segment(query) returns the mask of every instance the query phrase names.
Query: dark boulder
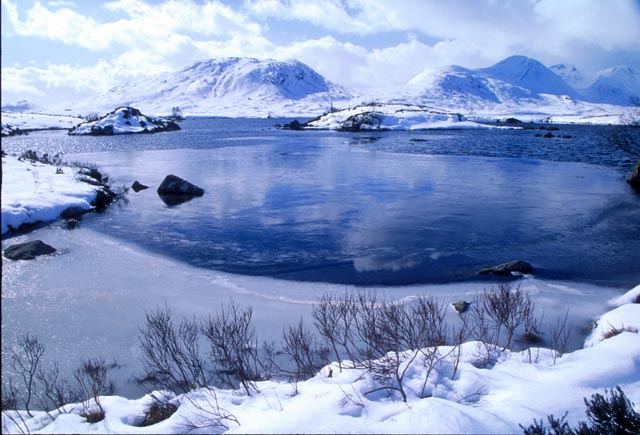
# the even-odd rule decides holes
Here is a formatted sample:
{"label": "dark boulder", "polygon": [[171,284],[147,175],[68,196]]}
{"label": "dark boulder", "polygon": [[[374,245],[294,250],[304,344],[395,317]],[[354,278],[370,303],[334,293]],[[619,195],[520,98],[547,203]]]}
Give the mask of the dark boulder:
{"label": "dark boulder", "polygon": [[505,121],[505,123],[510,124],[521,124],[522,122],[522,121],[516,118],[510,117],[512,118],[507,118]]}
{"label": "dark boulder", "polygon": [[640,189],[640,159],[635,166],[632,172],[626,181],[633,187],[637,189]]}
{"label": "dark boulder", "polygon": [[480,274],[490,274],[507,276],[511,274],[511,272],[529,273],[533,271],[533,268],[531,264],[525,261],[520,260],[516,260],[511,262],[505,263],[495,266],[483,269],[478,272]]}
{"label": "dark boulder", "polygon": [[61,219],[73,219],[77,220],[81,218],[82,216],[88,212],[88,210],[86,210],[78,206],[71,206],[64,210],[60,215]]}
{"label": "dark boulder", "polygon": [[105,188],[96,191],[96,198],[90,203],[95,207],[96,211],[102,212],[102,211],[106,210],[107,206],[114,202],[118,196],[116,193],[105,187]]}
{"label": "dark boulder", "polygon": [[165,196],[177,195],[189,197],[198,197],[203,196],[205,190],[177,176],[171,174],[166,176],[160,185],[157,190],[158,195]]}
{"label": "dark boulder", "polygon": [[471,303],[462,300],[452,303],[452,305],[457,312],[461,314],[467,312],[471,304]]}
{"label": "dark boulder", "polygon": [[141,183],[137,181],[134,181],[131,187],[135,193],[139,193],[138,192],[143,190],[148,189],[148,186]]}
{"label": "dark boulder", "polygon": [[300,130],[302,127],[301,123],[297,120],[294,120],[289,123],[284,124],[283,129],[296,130]]}
{"label": "dark boulder", "polygon": [[547,133],[542,137],[547,138],[552,138],[555,136],[551,133],[549,132]]}
{"label": "dark boulder", "polygon": [[51,254],[57,251],[55,248],[39,240],[29,242],[16,244],[10,246],[5,249],[4,256],[9,259],[14,260],[31,260],[38,256]]}

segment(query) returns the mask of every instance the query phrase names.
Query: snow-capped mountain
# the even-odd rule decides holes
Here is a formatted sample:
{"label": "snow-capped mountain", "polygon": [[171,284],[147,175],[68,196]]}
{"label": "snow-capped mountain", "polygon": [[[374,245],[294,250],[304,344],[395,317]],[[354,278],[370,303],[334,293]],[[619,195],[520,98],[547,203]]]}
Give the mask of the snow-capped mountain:
{"label": "snow-capped mountain", "polygon": [[475,111],[479,109],[493,110],[501,106],[515,107],[552,105],[559,101],[563,104],[569,104],[579,98],[579,94],[559,77],[539,62],[523,56],[512,56],[488,68],[470,69],[454,65],[435,69],[427,69],[410,80],[405,87],[406,98],[416,103],[438,105],[451,109]]}
{"label": "snow-capped mountain", "polygon": [[528,89],[500,80],[489,77],[477,71],[453,65],[446,67],[426,70],[413,78],[407,83],[407,88],[412,89],[424,98],[447,101],[449,106],[453,104],[463,107],[471,105],[499,104],[505,102],[528,100],[535,100],[540,98],[538,94]]}
{"label": "snow-capped mountain", "polygon": [[171,72],[115,87],[95,98],[77,103],[67,104],[79,111],[90,111],[109,110],[122,105],[139,107],[143,112],[158,114],[170,114],[173,107],[179,107],[187,115],[211,114],[225,116],[263,116],[295,112],[299,114],[318,114],[330,107],[332,101],[351,97],[348,90],[327,80],[308,66],[296,60],[282,61],[237,57],[199,61],[175,72]]}
{"label": "snow-capped mountain", "polygon": [[[340,109],[370,103],[426,105],[475,117],[492,119],[520,114],[531,119],[546,119],[550,116],[575,116],[591,120],[598,116],[609,122],[625,110],[610,105],[631,105],[640,92],[640,79],[637,71],[620,67],[602,72],[590,88],[583,84],[588,82],[574,65],[560,64],[547,68],[536,60],[523,56],[511,56],[487,68],[471,69],[455,65],[437,68],[428,68],[403,85],[375,89],[364,87],[352,90],[331,82],[305,64],[295,60],[284,61],[237,58],[210,59],[194,63],[181,69],[115,87],[100,95],[47,108],[52,113],[104,114],[120,106],[134,106],[146,113],[157,115],[169,115],[176,106],[186,115],[245,116],[253,117],[280,116],[316,116],[326,112],[332,107]],[[579,89],[571,87],[574,82]]]}
{"label": "snow-capped mountain", "polygon": [[577,90],[584,88],[587,84],[585,75],[575,65],[566,63],[551,65],[549,69],[557,75],[573,88]]}
{"label": "snow-capped mountain", "polygon": [[640,105],[640,71],[627,67],[618,66],[599,72],[591,85],[581,92],[585,100],[596,103],[604,103],[625,106],[636,106]]}
{"label": "snow-capped mountain", "polygon": [[567,95],[573,98],[579,98],[578,93],[561,78],[552,71],[537,60],[523,56],[511,56],[490,67],[476,70],[479,74],[530,90],[535,93],[542,94],[563,95]]}

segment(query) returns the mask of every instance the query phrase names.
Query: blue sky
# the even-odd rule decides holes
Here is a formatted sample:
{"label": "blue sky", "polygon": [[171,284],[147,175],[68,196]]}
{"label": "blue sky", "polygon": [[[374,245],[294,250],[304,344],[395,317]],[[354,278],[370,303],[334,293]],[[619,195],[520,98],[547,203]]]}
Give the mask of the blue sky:
{"label": "blue sky", "polygon": [[198,59],[233,56],[301,60],[331,80],[349,86],[383,86],[403,83],[426,68],[454,64],[475,68],[489,66],[510,55],[521,54],[536,58],[547,65],[563,62],[572,63],[588,73],[616,65],[625,65],[640,69],[640,1],[636,0],[246,0],[225,1],[205,0],[115,0],[111,1],[63,0],[2,0],[2,103],[25,99],[43,104],[56,100],[68,100],[94,93],[143,76],[178,69]]}

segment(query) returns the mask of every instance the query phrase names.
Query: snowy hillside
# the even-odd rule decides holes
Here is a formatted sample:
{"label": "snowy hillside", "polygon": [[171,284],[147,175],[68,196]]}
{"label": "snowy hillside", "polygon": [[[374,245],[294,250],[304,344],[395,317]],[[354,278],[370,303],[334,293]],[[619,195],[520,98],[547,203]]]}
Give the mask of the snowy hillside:
{"label": "snowy hillside", "polygon": [[120,107],[97,120],[79,124],[72,129],[69,133],[71,135],[106,135],[123,134],[146,133],[154,133],[168,131],[180,130],[180,128],[175,122],[162,118],[146,116],[137,109],[130,107]]}
{"label": "snowy hillside", "polygon": [[568,119],[586,122],[597,119],[603,123],[617,122],[633,101],[632,97],[640,95],[640,73],[629,68],[618,67],[601,73],[591,87],[587,88],[588,80],[574,65],[560,64],[548,68],[536,60],[523,56],[511,56],[487,68],[471,69],[460,66],[430,67],[401,86],[387,86],[377,89],[369,88],[363,83],[361,88],[349,89],[333,83],[306,65],[296,60],[283,61],[234,58],[210,59],[194,63],[181,69],[117,86],[104,93],[79,101],[63,103],[48,108],[51,113],[103,113],[119,106],[134,106],[146,113],[157,115],[169,115],[174,107],[179,107],[186,116],[204,116],[251,117],[284,116],[290,117],[317,116],[332,108],[346,108],[372,103],[426,105],[464,114],[470,118],[495,119],[513,116],[524,116],[530,120]]}
{"label": "snowy hillside", "polygon": [[578,93],[555,73],[536,60],[523,56],[511,56],[490,67],[476,70],[480,74],[486,77],[497,79],[515,86],[519,86],[539,94],[567,95],[573,98],[579,98]]}
{"label": "snowy hillside", "polygon": [[640,105],[640,71],[627,67],[622,67],[618,66],[600,72],[592,84],[582,92],[585,100],[596,103],[603,103],[614,104],[622,106],[636,106]]}
{"label": "snowy hillside", "polygon": [[263,117],[294,113],[298,115],[317,115],[330,107],[332,101],[349,98],[349,92],[343,88],[330,82],[305,64],[295,60],[285,61],[236,58],[213,59],[197,62],[180,70],[112,88],[107,92],[89,100],[65,104],[81,112],[103,111],[121,105],[135,106],[145,112],[160,115],[170,114],[173,107],[180,107],[185,115],[255,116]]}
{"label": "snowy hillside", "polygon": [[578,69],[575,65],[564,63],[560,64],[554,64],[548,68],[562,79],[569,85],[575,89],[579,90],[587,86],[587,82],[586,84],[587,79],[583,72]]}

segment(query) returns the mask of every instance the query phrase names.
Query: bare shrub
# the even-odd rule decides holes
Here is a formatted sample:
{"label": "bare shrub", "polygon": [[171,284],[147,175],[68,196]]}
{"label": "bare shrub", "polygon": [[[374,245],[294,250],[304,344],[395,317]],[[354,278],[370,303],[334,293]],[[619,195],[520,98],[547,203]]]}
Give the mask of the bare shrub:
{"label": "bare shrub", "polygon": [[243,387],[248,396],[253,391],[258,391],[255,381],[260,379],[260,361],[256,334],[252,322],[252,307],[241,309],[231,300],[226,307],[222,306],[220,311],[214,316],[210,316],[202,324],[202,332],[208,340],[210,347],[210,356],[221,379],[232,388],[236,388],[236,382]]}
{"label": "bare shrub", "polygon": [[339,367],[342,372],[342,366],[343,354],[353,361],[354,357],[350,352],[352,347],[353,337],[353,322],[355,318],[354,308],[353,293],[345,292],[344,297],[340,298],[336,298],[329,294],[322,295],[317,303],[313,305],[312,315],[314,319],[314,324],[319,334],[332,349]]}
{"label": "bare shrub", "polygon": [[163,309],[159,308],[146,314],[146,322],[144,328],[140,329],[139,339],[142,352],[141,361],[145,369],[144,380],[150,382],[154,387],[174,391],[188,392],[193,389],[206,386],[204,363],[200,355],[199,344],[199,326],[195,320],[183,319],[177,329],[174,325],[171,312],[167,306]]}
{"label": "bare shrub", "polygon": [[77,395],[83,399],[81,416],[85,417],[89,423],[94,423],[103,420],[105,416],[105,412],[100,401],[100,396],[113,394],[114,389],[114,385],[108,376],[108,366],[104,359],[100,358],[83,360],[81,366],[74,371],[74,376],[76,383]]}
{"label": "bare shrub", "polygon": [[223,432],[229,429],[232,424],[239,426],[240,424],[234,415],[225,409],[220,407],[215,390],[210,387],[205,387],[191,394],[182,397],[188,404],[194,408],[195,412],[188,413],[179,420],[178,424],[185,433],[196,431],[210,433],[214,430]]}
{"label": "bare shrub", "polygon": [[[445,356],[437,349],[447,341],[448,327],[445,321],[445,305],[431,297],[419,296],[412,305],[380,299],[375,293],[368,291],[347,292],[339,298],[328,295],[323,295],[313,309],[314,322],[321,336],[333,351],[342,369],[345,365],[340,361],[343,354],[349,357],[350,364],[345,368],[361,368],[367,370],[380,385],[365,394],[371,394],[380,390],[399,393],[403,401],[408,400],[405,385],[406,375],[414,362],[419,359],[423,361],[426,367],[423,394],[426,389],[427,378],[439,362],[446,358],[459,358],[459,346],[455,346]],[[455,343],[461,343],[465,334],[461,332],[456,335]]]}
{"label": "bare shrub", "polygon": [[550,343],[551,347],[554,351],[554,365],[557,360],[557,358],[562,356],[566,351],[570,335],[573,328],[573,324],[568,324],[569,309],[565,313],[564,317],[558,318],[555,324],[551,328]]}
{"label": "bare shrub", "polygon": [[503,282],[498,285],[496,290],[481,293],[477,301],[477,311],[482,311],[491,322],[491,326],[496,334],[493,336],[495,345],[501,345],[504,349],[512,349],[512,344],[515,332],[519,328],[525,325],[532,327],[536,327],[540,324],[535,319],[535,305],[528,294],[521,290],[520,286],[515,287],[509,282]]}
{"label": "bare shrub", "polygon": [[283,352],[291,358],[297,370],[292,374],[295,381],[303,380],[315,376],[322,367],[329,363],[328,356],[328,349],[320,348],[316,342],[315,336],[306,328],[301,318],[297,325],[288,327],[283,330]]}
{"label": "bare shrub", "polygon": [[146,410],[144,416],[144,420],[140,424],[140,426],[144,427],[153,425],[165,420],[172,416],[176,412],[178,408],[173,404],[167,402],[163,403],[157,401],[153,401],[155,402]]}
{"label": "bare shrub", "polygon": [[39,404],[45,411],[49,412],[56,409],[60,412],[64,412],[63,405],[74,402],[82,399],[72,387],[67,380],[62,377],[60,372],[58,363],[54,362],[52,366],[47,370],[40,368],[36,374],[36,378],[41,387],[38,396],[37,395]]}
{"label": "bare shrub", "polygon": [[36,396],[37,382],[37,375],[41,366],[41,362],[45,349],[36,336],[28,334],[18,339],[17,348],[11,349],[11,364],[13,369],[23,382],[24,392],[20,394],[25,411],[30,417],[34,417],[30,410],[32,399]]}

